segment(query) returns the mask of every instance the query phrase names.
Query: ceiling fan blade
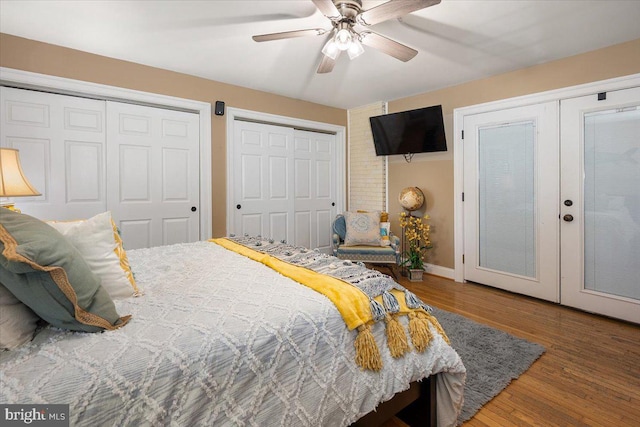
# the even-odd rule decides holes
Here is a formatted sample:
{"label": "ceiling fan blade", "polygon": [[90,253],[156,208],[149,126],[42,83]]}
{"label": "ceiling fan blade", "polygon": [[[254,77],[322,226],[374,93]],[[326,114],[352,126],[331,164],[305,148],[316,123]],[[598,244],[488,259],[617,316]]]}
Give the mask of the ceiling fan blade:
{"label": "ceiling fan blade", "polygon": [[373,32],[367,31],[360,33],[362,43],[380,51],[404,62],[408,61],[417,55],[417,51],[407,46]]}
{"label": "ceiling fan blade", "polygon": [[261,35],[256,35],[252,37],[254,41],[258,42],[262,42],[283,39],[299,37],[314,35],[321,35],[325,34],[328,30],[318,28],[314,29],[299,30],[284,32],[267,34]]}
{"label": "ceiling fan blade", "polygon": [[335,65],[336,61],[339,56],[339,53],[336,59],[332,59],[329,57],[323,54],[321,62],[317,70],[317,74],[329,73],[332,71]]}
{"label": "ceiling fan blade", "polygon": [[330,0],[312,0],[315,5],[320,12],[327,17],[332,18],[339,18],[340,14],[334,3]]}
{"label": "ceiling fan blade", "polygon": [[401,17],[415,11],[440,3],[442,0],[395,0],[393,1],[389,1],[378,6],[365,11],[357,16],[357,23],[366,26],[373,25],[384,21]]}

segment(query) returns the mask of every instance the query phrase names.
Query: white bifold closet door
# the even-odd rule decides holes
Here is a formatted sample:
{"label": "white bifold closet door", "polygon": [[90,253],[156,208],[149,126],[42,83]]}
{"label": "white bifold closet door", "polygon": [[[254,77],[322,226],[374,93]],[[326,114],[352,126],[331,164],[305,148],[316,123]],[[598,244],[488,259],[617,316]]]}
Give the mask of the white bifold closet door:
{"label": "white bifold closet door", "polygon": [[198,114],[107,101],[107,164],[109,169],[107,175],[107,204],[113,215],[129,248],[138,248],[197,241],[199,237],[199,135]]}
{"label": "white bifold closet door", "polygon": [[15,198],[14,203],[25,213],[44,220],[69,220],[87,218],[106,210],[105,164],[106,142],[105,115],[106,104],[102,101],[12,88],[1,87],[1,146],[18,149],[24,173],[33,185],[42,195],[35,197]]}
{"label": "white bifold closet door", "polygon": [[23,212],[44,220],[66,220],[85,219],[109,209],[121,229],[126,248],[130,249],[176,243],[195,241],[199,238],[199,120],[197,114],[20,89],[1,87],[1,146],[19,149],[23,171],[42,196],[15,199],[16,204]]}
{"label": "white bifold closet door", "polygon": [[331,223],[336,214],[335,202],[336,198],[336,156],[335,149],[336,143],[334,135],[308,131],[296,130],[294,134],[294,177],[295,243],[301,246],[318,249],[326,253],[331,251]]}
{"label": "white bifold closet door", "polygon": [[285,240],[290,244],[318,249],[328,253],[330,249],[331,223],[336,214],[335,200],[336,196],[336,148],[335,135],[298,130],[292,128],[252,122],[237,121],[234,126],[234,148],[232,169],[234,212],[229,233],[259,235],[277,240]]}

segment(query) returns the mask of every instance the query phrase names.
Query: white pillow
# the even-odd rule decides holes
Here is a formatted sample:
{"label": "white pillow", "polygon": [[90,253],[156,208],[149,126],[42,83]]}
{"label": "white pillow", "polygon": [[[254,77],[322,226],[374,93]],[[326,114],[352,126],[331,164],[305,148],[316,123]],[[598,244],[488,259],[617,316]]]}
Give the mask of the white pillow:
{"label": "white pillow", "polygon": [[32,310],[20,301],[4,286],[0,283],[0,350],[12,350],[27,342],[32,340],[39,318]]}
{"label": "white pillow", "polygon": [[367,245],[372,246],[381,246],[380,217],[380,212],[370,212],[356,213],[348,211],[344,213],[346,228],[346,233],[344,241],[345,246]]}
{"label": "white pillow", "polygon": [[48,221],[47,223],[64,235],[81,254],[91,269],[101,280],[102,285],[113,299],[121,299],[140,294],[128,264],[128,260],[115,226],[111,218],[111,212],[104,212],[87,220],[73,221]]}

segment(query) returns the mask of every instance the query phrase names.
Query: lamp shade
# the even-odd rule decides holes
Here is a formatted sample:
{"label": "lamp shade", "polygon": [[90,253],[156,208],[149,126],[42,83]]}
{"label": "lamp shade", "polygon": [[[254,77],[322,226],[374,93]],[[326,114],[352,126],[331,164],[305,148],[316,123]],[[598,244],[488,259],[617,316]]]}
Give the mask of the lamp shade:
{"label": "lamp shade", "polygon": [[24,175],[19,158],[18,150],[9,148],[0,148],[0,197],[40,196],[40,194],[30,183]]}

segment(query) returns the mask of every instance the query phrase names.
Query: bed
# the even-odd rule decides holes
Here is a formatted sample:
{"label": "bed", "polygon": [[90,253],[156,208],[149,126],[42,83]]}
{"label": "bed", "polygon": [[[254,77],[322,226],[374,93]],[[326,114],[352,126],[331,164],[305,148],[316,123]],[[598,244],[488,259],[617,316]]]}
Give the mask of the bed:
{"label": "bed", "polygon": [[[401,357],[393,358],[385,344],[378,345],[382,369],[373,371],[357,365],[354,341],[359,332],[349,329],[333,302],[324,295],[287,277],[262,263],[210,241],[126,251],[141,296],[113,299],[116,312],[132,316],[125,326],[100,333],[71,331],[49,326],[42,328],[31,341],[13,350],[0,352],[0,403],[62,403],[70,405],[70,421],[73,426],[214,425],[348,426],[380,406],[425,378],[431,378],[432,389],[437,389],[437,425],[454,425],[462,403],[465,369],[458,355],[435,329],[430,344],[423,352],[409,351]],[[384,322],[375,322],[371,328],[375,341],[383,344],[386,340]],[[406,329],[408,320],[403,317],[400,322]]]}

